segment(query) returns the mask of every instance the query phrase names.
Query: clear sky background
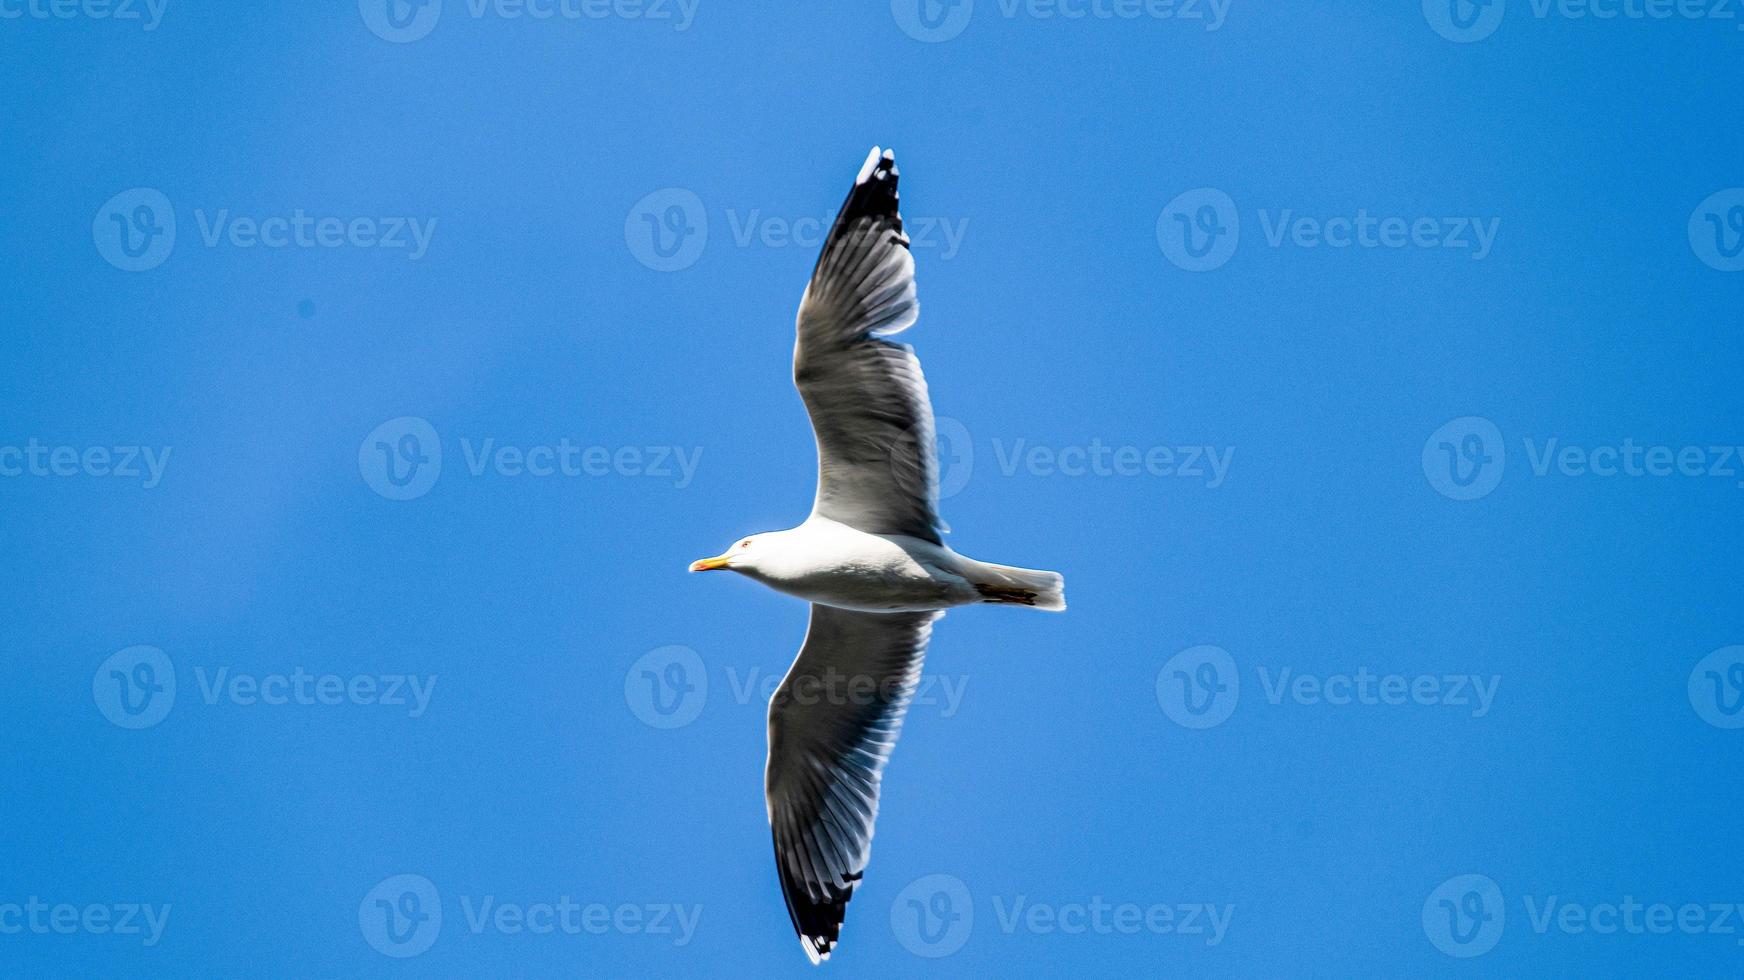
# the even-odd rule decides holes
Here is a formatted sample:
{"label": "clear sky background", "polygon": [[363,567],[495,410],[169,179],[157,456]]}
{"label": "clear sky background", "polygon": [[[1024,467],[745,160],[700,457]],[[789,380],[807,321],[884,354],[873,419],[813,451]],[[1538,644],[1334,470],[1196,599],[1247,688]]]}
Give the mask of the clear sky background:
{"label": "clear sky background", "polygon": [[1744,852],[1738,848],[1744,467],[1740,388],[1744,155],[1738,96],[1744,16],[1599,18],[1514,0],[1484,8],[1320,1],[1068,18],[993,1],[925,11],[885,3],[623,7],[605,18],[518,18],[456,0],[396,23],[375,1],[267,5],[171,0],[152,24],[0,0],[0,541],[11,569],[1,594],[0,972],[20,976],[798,976],[811,974],[784,914],[763,812],[764,700],[803,638],[805,606],[731,576],[687,576],[687,561],[806,516],[815,472],[810,430],[788,376],[793,313],[828,218],[872,143],[896,147],[923,303],[915,343],[943,418],[951,544],[978,558],[1063,571],[1071,611],[960,610],[936,629],[923,691],[888,770],[873,859],[828,972],[837,976],[1729,975],[1744,961]]}

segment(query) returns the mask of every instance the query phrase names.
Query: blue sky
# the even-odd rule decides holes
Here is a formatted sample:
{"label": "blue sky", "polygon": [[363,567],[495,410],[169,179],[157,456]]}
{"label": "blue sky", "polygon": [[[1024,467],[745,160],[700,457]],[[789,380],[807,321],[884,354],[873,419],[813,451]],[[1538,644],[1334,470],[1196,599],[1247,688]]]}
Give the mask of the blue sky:
{"label": "blue sky", "polygon": [[913,331],[945,437],[945,513],[965,554],[1065,573],[1070,612],[963,609],[942,621],[886,785],[873,859],[828,972],[840,976],[1120,973],[1209,976],[1735,973],[1744,954],[1744,866],[1734,843],[1742,730],[1740,327],[1744,201],[1736,11],[1713,0],[1663,4],[1033,3],[740,6],[699,3],[424,6],[0,0],[0,255],[0,537],[15,570],[1,596],[6,819],[0,821],[0,971],[17,975],[809,975],[778,894],[761,794],[765,699],[804,635],[804,605],[735,578],[685,575],[687,561],[805,517],[815,472],[810,429],[788,377],[793,312],[827,220],[873,143],[896,148],[924,309]]}

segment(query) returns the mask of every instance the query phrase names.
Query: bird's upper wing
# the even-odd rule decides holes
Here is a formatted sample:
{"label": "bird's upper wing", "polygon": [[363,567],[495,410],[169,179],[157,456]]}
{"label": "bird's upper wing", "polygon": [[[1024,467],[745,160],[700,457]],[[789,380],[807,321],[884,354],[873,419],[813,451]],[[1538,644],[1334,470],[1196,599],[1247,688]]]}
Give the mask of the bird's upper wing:
{"label": "bird's upper wing", "polygon": [[795,382],[810,415],[818,447],[819,477],[813,513],[870,533],[904,534],[939,544],[945,528],[937,513],[938,480],[933,415],[919,361],[908,346],[883,339],[910,327],[918,317],[913,261],[898,210],[898,173],[892,153],[874,147],[832,226],[799,308],[794,364]]}
{"label": "bird's upper wing", "polygon": [[801,651],[770,702],[766,796],[779,877],[792,922],[811,961],[826,959],[837,941],[846,906],[868,862],[883,769],[899,733],[904,712],[916,686],[934,621],[943,613],[865,613],[813,603],[809,630]]}

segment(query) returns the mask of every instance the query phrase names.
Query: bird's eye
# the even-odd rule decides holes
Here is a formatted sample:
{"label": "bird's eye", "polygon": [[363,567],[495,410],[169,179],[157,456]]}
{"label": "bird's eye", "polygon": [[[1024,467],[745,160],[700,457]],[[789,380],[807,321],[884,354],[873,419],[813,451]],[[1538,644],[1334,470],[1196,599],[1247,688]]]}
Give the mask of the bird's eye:
{"label": "bird's eye", "polygon": [[746,539],[739,544],[740,549],[744,549],[750,547],[751,543],[750,539]]}

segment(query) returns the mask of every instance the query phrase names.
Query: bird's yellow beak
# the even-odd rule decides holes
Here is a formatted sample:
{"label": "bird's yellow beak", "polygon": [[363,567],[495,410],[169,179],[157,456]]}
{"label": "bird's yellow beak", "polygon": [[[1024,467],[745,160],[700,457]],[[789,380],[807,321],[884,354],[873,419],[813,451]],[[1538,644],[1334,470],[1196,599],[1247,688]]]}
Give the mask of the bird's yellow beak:
{"label": "bird's yellow beak", "polygon": [[692,563],[689,567],[689,572],[696,572],[722,569],[727,568],[729,555],[722,555],[716,557],[700,559]]}

